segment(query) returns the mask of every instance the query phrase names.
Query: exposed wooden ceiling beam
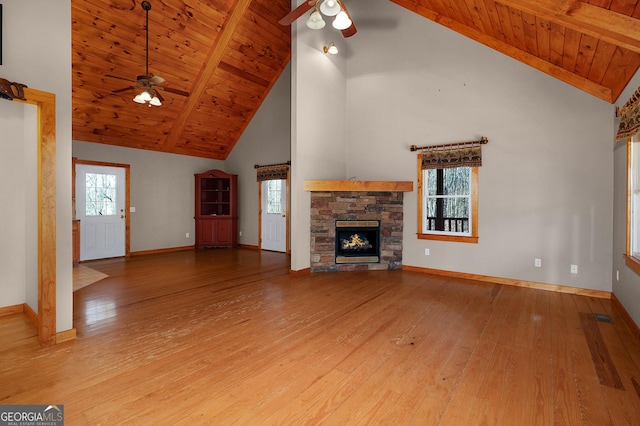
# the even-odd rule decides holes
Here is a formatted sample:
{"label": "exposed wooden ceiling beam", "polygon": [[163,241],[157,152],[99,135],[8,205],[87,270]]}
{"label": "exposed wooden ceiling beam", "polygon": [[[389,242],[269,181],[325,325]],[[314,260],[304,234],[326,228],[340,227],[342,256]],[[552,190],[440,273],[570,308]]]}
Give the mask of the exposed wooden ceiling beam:
{"label": "exposed wooden ceiling beam", "polygon": [[250,5],[252,0],[238,0],[219,35],[214,40],[214,42],[202,69],[191,92],[190,96],[186,99],[184,107],[176,118],[172,130],[167,139],[164,145],[165,150],[170,151],[175,148],[187,124],[189,118],[197,106],[202,96],[207,88],[207,84],[218,67],[221,61],[231,39],[238,25],[244,17]]}
{"label": "exposed wooden ceiling beam", "polygon": [[[565,69],[496,39],[473,28],[467,26],[419,5],[412,3],[410,9],[416,13],[440,24],[448,28],[526,64],[545,73],[610,103],[614,102],[612,90],[587,79],[579,76]],[[406,4],[402,4],[403,7],[409,8]],[[395,0],[391,0],[393,3],[398,2]]]}
{"label": "exposed wooden ceiling beam", "polygon": [[554,0],[495,0],[496,2],[559,24],[579,32],[589,35],[640,54],[640,20],[577,0],[568,0],[559,2]]}

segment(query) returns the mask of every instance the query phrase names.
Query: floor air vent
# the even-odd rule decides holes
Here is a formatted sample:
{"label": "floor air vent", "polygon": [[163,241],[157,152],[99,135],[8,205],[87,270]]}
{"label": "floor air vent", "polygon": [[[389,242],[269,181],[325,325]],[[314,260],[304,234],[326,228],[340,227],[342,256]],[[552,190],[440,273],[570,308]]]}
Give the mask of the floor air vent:
{"label": "floor air vent", "polygon": [[594,317],[595,317],[597,321],[605,323],[613,323],[613,322],[610,316],[605,314],[594,313]]}

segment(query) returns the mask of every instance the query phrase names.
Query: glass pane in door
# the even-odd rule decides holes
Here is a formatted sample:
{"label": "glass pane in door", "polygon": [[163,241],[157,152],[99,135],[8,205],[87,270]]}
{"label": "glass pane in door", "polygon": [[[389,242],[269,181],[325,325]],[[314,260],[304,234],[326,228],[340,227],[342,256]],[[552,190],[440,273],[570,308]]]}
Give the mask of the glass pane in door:
{"label": "glass pane in door", "polygon": [[116,175],[108,174],[86,173],[86,216],[111,216],[117,214],[116,203]]}
{"label": "glass pane in door", "polygon": [[282,180],[268,180],[267,183],[267,214],[281,214],[282,212],[281,198],[282,188]]}

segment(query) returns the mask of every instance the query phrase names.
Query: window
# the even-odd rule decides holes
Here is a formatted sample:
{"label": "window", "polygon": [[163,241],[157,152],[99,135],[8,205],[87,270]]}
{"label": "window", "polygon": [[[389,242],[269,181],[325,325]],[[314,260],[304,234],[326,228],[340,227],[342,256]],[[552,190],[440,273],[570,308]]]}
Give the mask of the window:
{"label": "window", "polygon": [[282,214],[282,205],[281,201],[282,195],[282,180],[268,180],[267,183],[267,214]]}
{"label": "window", "polygon": [[633,139],[629,139],[627,143],[627,156],[628,178],[627,188],[628,192],[627,215],[627,265],[638,273],[640,273],[640,144],[635,136]]}
{"label": "window", "polygon": [[86,173],[86,216],[99,216],[116,215],[116,175],[91,173]]}
{"label": "window", "polygon": [[431,169],[420,169],[418,178],[419,198],[419,228],[418,239],[428,239],[477,243],[478,239],[477,228],[477,207],[478,167],[455,167],[451,168]]}
{"label": "window", "polygon": [[426,239],[474,243],[478,243],[478,169],[482,164],[482,145],[488,143],[488,139],[484,137],[477,141],[419,147],[411,146],[411,151],[422,150],[418,157],[418,239]]}

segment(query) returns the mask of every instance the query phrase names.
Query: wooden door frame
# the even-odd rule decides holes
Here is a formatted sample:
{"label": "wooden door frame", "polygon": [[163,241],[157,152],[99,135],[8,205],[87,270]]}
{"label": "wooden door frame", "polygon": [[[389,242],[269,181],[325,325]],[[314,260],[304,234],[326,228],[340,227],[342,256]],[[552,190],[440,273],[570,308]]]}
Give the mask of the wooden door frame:
{"label": "wooden door frame", "polygon": [[[286,184],[285,186],[286,190],[286,215],[285,219],[286,235],[286,254],[291,254],[290,249],[290,214],[289,216],[290,208],[290,173],[291,172],[287,171],[287,175],[285,180]],[[258,184],[258,249],[262,251],[262,187],[263,181],[259,181]]]}
{"label": "wooden door frame", "polygon": [[125,229],[125,257],[130,257],[130,177],[130,164],[125,164],[93,161],[89,160],[82,160],[75,157],[72,160],[72,192],[73,214],[73,218],[76,218],[75,212],[76,190],[76,165],[81,164],[86,165],[108,167],[116,167],[125,169]]}
{"label": "wooden door frame", "polygon": [[55,94],[28,88],[24,88],[24,96],[27,100],[13,99],[17,102],[35,105],[37,109],[37,137],[38,141],[37,162],[38,238],[38,312],[36,318],[36,325],[38,333],[38,340],[41,346],[50,346],[56,344],[56,293],[57,289],[56,280],[56,189],[56,107]]}

